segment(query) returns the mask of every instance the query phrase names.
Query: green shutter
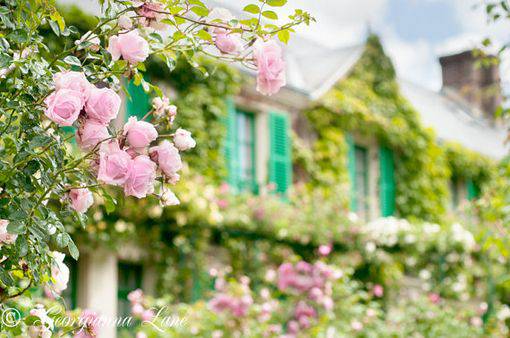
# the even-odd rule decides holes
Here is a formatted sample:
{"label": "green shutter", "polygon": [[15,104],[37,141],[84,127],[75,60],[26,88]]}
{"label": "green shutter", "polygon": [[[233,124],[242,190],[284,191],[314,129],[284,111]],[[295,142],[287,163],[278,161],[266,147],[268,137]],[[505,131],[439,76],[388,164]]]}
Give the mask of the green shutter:
{"label": "green shutter", "polygon": [[472,179],[468,179],[467,182],[467,196],[469,201],[471,201],[475,199],[479,196],[479,189],[478,187]]}
{"label": "green shutter", "polygon": [[133,80],[128,82],[126,89],[129,95],[126,99],[126,120],[130,117],[134,116],[141,120],[151,109],[150,97],[143,89],[142,85],[136,86]]}
{"label": "green shutter", "polygon": [[66,257],[64,262],[69,269],[69,280],[66,289],[62,293],[62,298],[64,299],[67,309],[74,309],[78,306],[77,302],[78,282],[78,262],[71,258]]}
{"label": "green shutter", "polygon": [[379,151],[380,173],[380,203],[381,215],[385,217],[394,215],[395,209],[395,189],[394,166],[394,159],[392,150],[386,147],[380,147]]}
{"label": "green shutter", "polygon": [[348,135],[346,138],[348,149],[348,169],[350,185],[350,204],[351,210],[355,212],[358,211],[358,207],[356,181],[356,154],[354,141],[352,136]]}
{"label": "green shutter", "polygon": [[227,102],[227,116],[225,120],[226,125],[227,129],[226,137],[224,149],[226,164],[227,172],[227,182],[231,188],[234,192],[238,190],[239,186],[239,158],[237,148],[236,109],[233,100],[229,99]]}
{"label": "green shutter", "polygon": [[276,185],[275,192],[282,194],[286,194],[292,183],[292,166],[291,151],[289,133],[289,120],[287,115],[282,113],[272,112],[269,115],[270,150],[269,163],[269,182]]}

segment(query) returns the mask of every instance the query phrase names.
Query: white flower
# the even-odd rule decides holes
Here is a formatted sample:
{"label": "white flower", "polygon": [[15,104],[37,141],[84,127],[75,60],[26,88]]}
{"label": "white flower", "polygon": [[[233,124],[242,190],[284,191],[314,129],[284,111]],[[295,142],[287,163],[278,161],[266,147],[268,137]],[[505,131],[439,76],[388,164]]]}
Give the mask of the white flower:
{"label": "white flower", "polygon": [[127,30],[131,29],[133,25],[131,19],[127,14],[123,14],[123,15],[119,17],[118,22],[119,25],[122,29],[126,29]]}
{"label": "white flower", "polygon": [[499,310],[497,314],[497,318],[501,321],[503,321],[509,318],[510,318],[510,307],[507,305],[503,305],[500,310]]}
{"label": "white flower", "polygon": [[179,199],[176,196],[170,189],[166,189],[164,193],[162,195],[160,200],[163,206],[172,206],[179,205],[180,203]]}
{"label": "white flower", "polygon": [[181,128],[180,128],[175,132],[174,139],[174,143],[177,149],[181,150],[179,151],[184,151],[195,147],[196,146],[196,142],[195,141],[191,136],[191,132]]}
{"label": "white flower", "polygon": [[54,263],[51,269],[52,277],[53,281],[52,285],[53,289],[56,293],[60,293],[67,288],[67,286],[69,279],[69,269],[64,262],[65,254],[53,250],[52,255],[54,259]]}

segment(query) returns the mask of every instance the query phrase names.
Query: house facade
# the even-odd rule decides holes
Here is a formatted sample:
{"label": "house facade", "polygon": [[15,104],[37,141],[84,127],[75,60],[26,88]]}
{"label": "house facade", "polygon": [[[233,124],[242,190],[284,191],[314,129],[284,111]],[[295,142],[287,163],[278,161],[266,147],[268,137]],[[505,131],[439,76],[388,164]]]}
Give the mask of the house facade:
{"label": "house facade", "polygon": [[[234,193],[266,194],[275,192],[283,196],[289,193],[293,186],[307,180],[294,160],[294,143],[297,138],[307,145],[313,145],[319,137],[305,113],[317,105],[332,88],[349,76],[367,48],[365,44],[345,48],[329,49],[319,46],[309,47],[314,43],[297,37],[286,49],[288,84],[276,95],[268,98],[257,93],[251,76],[238,95],[227,99],[226,129],[227,133],[224,149],[225,165],[228,173],[226,180]],[[498,67],[494,65],[488,70],[480,70],[470,52],[440,58],[443,69],[443,89],[438,93],[403,80],[398,80],[400,92],[418,112],[421,122],[426,128],[434,130],[437,144],[452,142],[495,161],[504,157],[508,151],[504,143],[506,131],[492,114],[501,101]],[[158,274],[155,262],[135,243],[127,243],[119,250],[104,248],[84,249],[78,262],[70,262],[71,280],[64,296],[71,307],[91,308],[106,316],[113,317],[129,314],[128,292],[141,287],[147,294],[156,294]],[[345,134],[345,168],[339,168],[348,174],[348,209],[360,219],[367,222],[378,218],[398,215],[399,181],[395,172],[400,160],[394,149],[375,136],[352,127]],[[452,174],[449,186],[449,208],[451,212],[478,196],[481,187],[470,178]],[[150,99],[140,87],[128,82],[123,112],[118,119],[120,124],[130,116],[143,116],[150,108]],[[116,327],[106,327],[102,332],[103,337],[116,337]],[[162,87],[167,88],[169,97],[176,96],[172,89],[163,83]],[[334,142],[329,145],[333,150],[337,146]]]}

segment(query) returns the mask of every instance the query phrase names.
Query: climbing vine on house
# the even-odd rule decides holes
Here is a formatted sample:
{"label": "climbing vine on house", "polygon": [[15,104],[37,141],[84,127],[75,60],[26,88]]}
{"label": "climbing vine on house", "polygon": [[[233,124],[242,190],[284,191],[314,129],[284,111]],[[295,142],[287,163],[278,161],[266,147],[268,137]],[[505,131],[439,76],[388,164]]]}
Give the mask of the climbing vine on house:
{"label": "climbing vine on house", "polygon": [[375,137],[379,143],[392,149],[395,155],[396,209],[401,217],[422,219],[432,221],[440,221],[445,214],[449,195],[448,184],[450,177],[454,174],[473,179],[482,184],[490,175],[490,161],[481,156],[467,151],[459,147],[445,147],[438,145],[433,131],[425,129],[420,122],[418,114],[399,92],[395,71],[390,59],[386,56],[377,36],[373,35],[368,38],[365,49],[360,59],[346,78],[341,80],[306,113],[317,134],[317,139],[309,150],[301,148],[299,160],[307,158],[307,163],[317,163],[313,168],[319,168],[319,172],[309,172],[312,184],[321,186],[327,189],[333,183],[344,185],[349,184],[346,161],[346,135],[353,133],[362,137]]}

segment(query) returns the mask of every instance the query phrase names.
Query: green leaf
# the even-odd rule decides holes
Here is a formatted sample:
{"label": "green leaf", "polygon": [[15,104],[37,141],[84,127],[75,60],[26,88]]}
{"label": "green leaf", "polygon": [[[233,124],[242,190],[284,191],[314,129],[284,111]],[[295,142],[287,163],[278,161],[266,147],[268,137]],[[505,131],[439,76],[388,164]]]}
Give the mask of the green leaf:
{"label": "green leaf", "polygon": [[209,15],[209,10],[205,7],[200,6],[196,6],[191,8],[191,11],[201,17],[204,17]]}
{"label": "green leaf", "polygon": [[290,38],[290,32],[287,30],[282,30],[277,33],[279,40],[286,44],[287,44]]}
{"label": "green leaf", "polygon": [[71,238],[68,244],[68,247],[70,255],[76,260],[78,260],[79,256],[79,252],[78,249],[73,241],[72,242]]}
{"label": "green leaf", "polygon": [[267,18],[272,20],[276,20],[278,19],[278,15],[273,11],[265,11],[261,13],[263,14],[262,15]]}
{"label": "green leaf", "polygon": [[77,57],[70,55],[63,59],[64,62],[71,65],[80,66],[81,68],[81,63],[79,59]]}
{"label": "green leaf", "polygon": [[14,284],[14,280],[13,279],[8,272],[4,270],[5,269],[0,267],[0,279],[2,283],[6,286],[11,286]]}
{"label": "green leaf", "polygon": [[284,6],[287,2],[287,0],[267,0],[266,2],[269,6],[276,7],[280,7]]}
{"label": "green leaf", "polygon": [[116,201],[108,194],[104,193],[103,195],[104,199],[104,203],[106,211],[109,214],[116,210]]}
{"label": "green leaf", "polygon": [[12,234],[21,234],[25,232],[25,225],[23,222],[17,221],[10,221],[7,228],[7,231]]}
{"label": "green leaf", "polygon": [[254,14],[256,14],[260,13],[260,7],[254,4],[250,4],[246,6],[245,6],[243,10],[246,12]]}
{"label": "green leaf", "polygon": [[212,37],[208,32],[204,30],[201,30],[196,33],[196,36],[203,40],[209,41],[211,42],[213,41]]}

